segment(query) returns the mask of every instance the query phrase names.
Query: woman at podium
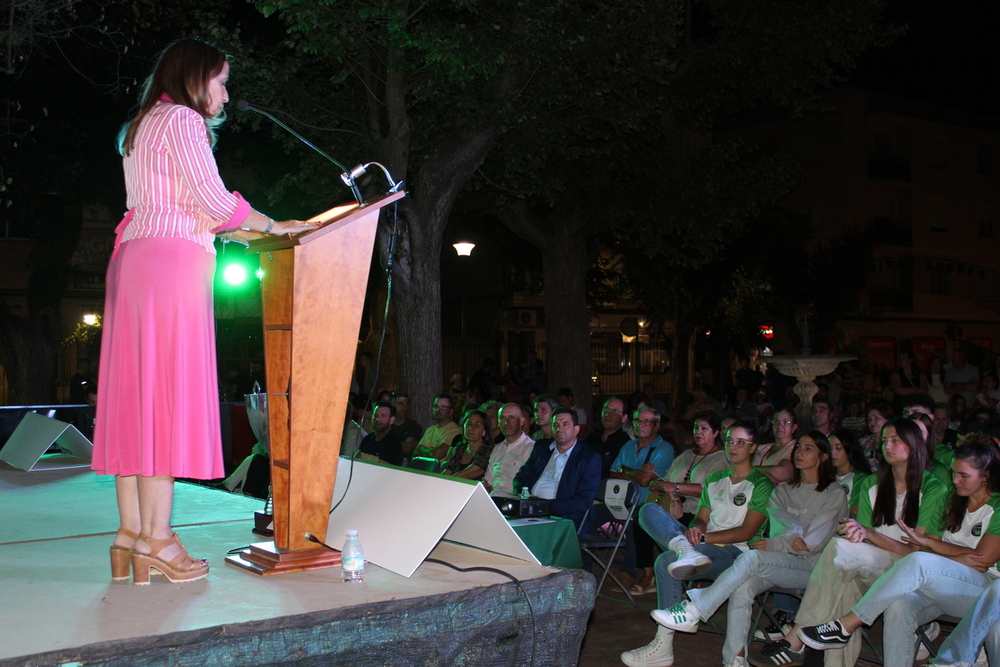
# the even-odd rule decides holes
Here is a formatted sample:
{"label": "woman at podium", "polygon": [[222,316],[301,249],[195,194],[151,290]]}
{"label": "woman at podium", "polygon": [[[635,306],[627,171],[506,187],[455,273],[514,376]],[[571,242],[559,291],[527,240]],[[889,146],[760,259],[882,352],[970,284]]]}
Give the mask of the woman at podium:
{"label": "woman at podium", "polygon": [[112,579],[127,580],[131,564],[136,584],[148,584],[150,572],[162,572],[170,582],[197,580],[208,574],[208,561],[190,557],[171,527],[174,477],[211,479],[223,477],[213,311],[214,239],[220,233],[277,234],[300,232],[313,226],[297,221],[276,222],[253,210],[239,194],[225,190],[213,154],[215,130],[223,120],[229,66],[225,53],[199,40],[185,39],[173,43],[162,52],[141,91],[139,111],[123,126],[119,139],[127,191],[128,212],[116,230],[117,237],[108,270],[92,467],[100,474],[115,474],[120,523],[111,551]]}

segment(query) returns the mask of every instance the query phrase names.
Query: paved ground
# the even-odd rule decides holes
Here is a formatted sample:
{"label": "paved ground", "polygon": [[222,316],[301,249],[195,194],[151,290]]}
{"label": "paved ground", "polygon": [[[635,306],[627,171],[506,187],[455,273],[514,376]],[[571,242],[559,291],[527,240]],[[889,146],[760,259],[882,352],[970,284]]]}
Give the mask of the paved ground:
{"label": "paved ground", "polygon": [[[589,623],[587,635],[584,640],[579,663],[579,667],[611,667],[622,665],[619,655],[622,651],[640,647],[648,643],[655,634],[655,624],[648,614],[655,606],[655,595],[651,594],[637,598],[638,608],[632,607],[620,592],[615,593],[611,585],[605,584],[604,591],[609,597],[599,597]],[[719,667],[722,663],[721,652],[724,636],[702,630],[694,634],[677,633],[675,640],[675,667]],[[869,632],[875,644],[880,647],[882,628],[879,622]],[[857,665],[864,667],[874,667],[874,663],[864,659],[871,657],[872,653],[866,647]],[[724,605],[714,619],[720,627],[724,627],[726,610]]]}

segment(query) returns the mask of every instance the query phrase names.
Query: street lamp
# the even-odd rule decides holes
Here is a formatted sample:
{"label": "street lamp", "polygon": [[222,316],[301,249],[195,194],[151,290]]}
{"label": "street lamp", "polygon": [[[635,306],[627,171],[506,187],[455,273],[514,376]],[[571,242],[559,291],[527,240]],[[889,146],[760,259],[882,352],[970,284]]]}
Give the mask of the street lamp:
{"label": "street lamp", "polygon": [[[466,280],[460,280],[461,286],[461,325],[462,371],[463,379],[467,377],[467,354],[465,329],[466,309]],[[470,257],[475,246],[474,242],[462,241],[453,244],[457,254],[460,257]]]}

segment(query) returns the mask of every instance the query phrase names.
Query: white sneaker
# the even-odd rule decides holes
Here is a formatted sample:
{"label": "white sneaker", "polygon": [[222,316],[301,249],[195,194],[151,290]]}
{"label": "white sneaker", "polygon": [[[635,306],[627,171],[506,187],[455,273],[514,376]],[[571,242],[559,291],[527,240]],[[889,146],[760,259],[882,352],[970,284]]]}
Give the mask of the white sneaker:
{"label": "white sneaker", "polygon": [[660,625],[669,629],[689,633],[697,632],[700,621],[700,615],[694,603],[689,600],[684,600],[664,610],[656,609],[651,612],[652,618]]}
{"label": "white sneaker", "polygon": [[736,656],[733,661],[729,663],[725,663],[723,667],[750,667],[749,664],[744,656]]}
{"label": "white sneaker", "polygon": [[[929,641],[933,642],[940,634],[941,628],[938,622],[934,621],[924,627],[924,633]],[[924,644],[915,636],[915,638],[918,643],[917,647],[916,658],[917,661],[927,660],[930,656],[930,652]]]}
{"label": "white sneaker", "polygon": [[679,535],[671,540],[668,544],[668,549],[677,553],[677,559],[672,563],[668,565],[668,572],[675,580],[688,580],[701,575],[712,568],[712,560],[697,550],[684,535]]}
{"label": "white sneaker", "polygon": [[658,626],[656,635],[651,643],[643,647],[620,653],[620,657],[623,663],[629,667],[671,667],[674,661],[672,644],[674,632],[662,626]]}

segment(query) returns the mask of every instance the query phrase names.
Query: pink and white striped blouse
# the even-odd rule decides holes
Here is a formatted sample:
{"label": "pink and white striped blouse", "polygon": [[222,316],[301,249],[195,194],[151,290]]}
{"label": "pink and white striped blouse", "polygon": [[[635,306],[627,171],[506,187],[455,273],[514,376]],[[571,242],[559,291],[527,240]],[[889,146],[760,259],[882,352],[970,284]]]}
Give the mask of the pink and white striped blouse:
{"label": "pink and white striped blouse", "polygon": [[220,177],[202,116],[186,106],[161,102],[151,109],[140,124],[131,154],[123,159],[129,212],[119,229],[118,243],[138,238],[162,236],[179,237],[199,244],[214,255],[214,233],[234,229],[247,218],[251,207],[239,194],[227,191]]}

